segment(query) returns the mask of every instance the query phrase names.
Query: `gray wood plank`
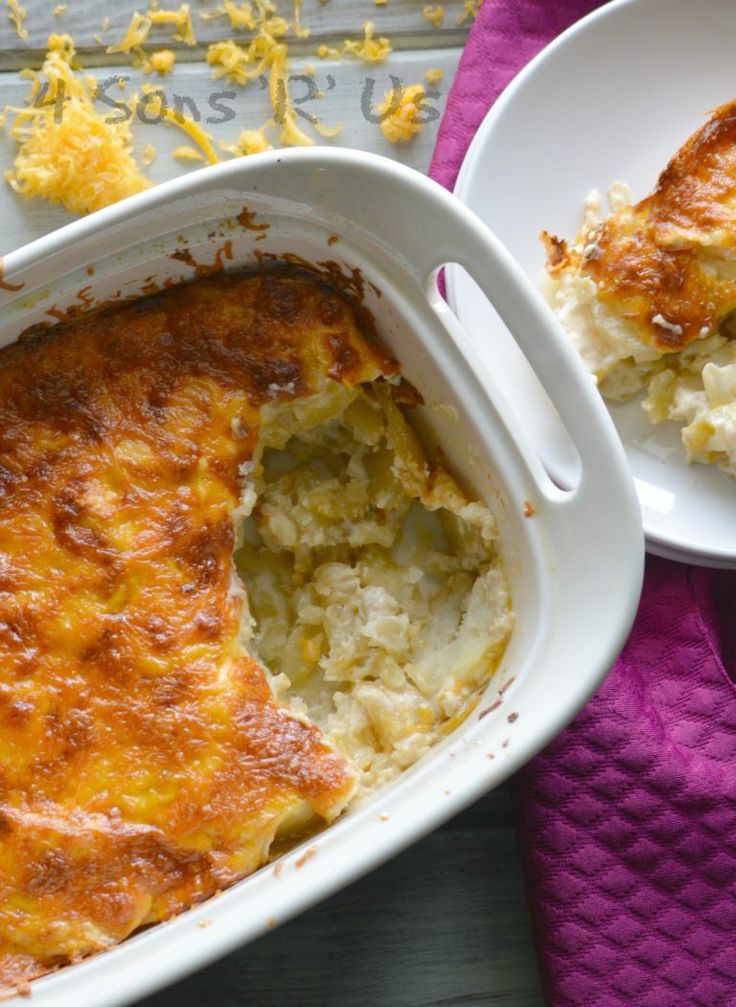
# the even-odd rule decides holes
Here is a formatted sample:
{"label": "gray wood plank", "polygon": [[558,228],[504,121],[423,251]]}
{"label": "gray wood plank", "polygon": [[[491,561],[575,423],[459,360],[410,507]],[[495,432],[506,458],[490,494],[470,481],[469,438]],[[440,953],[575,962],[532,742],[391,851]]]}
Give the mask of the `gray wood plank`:
{"label": "gray wood plank", "polygon": [[[436,47],[461,43],[467,33],[468,22],[458,25],[464,9],[463,0],[447,0],[442,28],[435,28],[422,14],[427,0],[388,0],[385,6],[377,6],[369,0],[303,0],[301,21],[311,30],[310,38],[298,48],[314,53],[318,42],[357,36],[367,18],[375,22],[377,34],[388,35],[395,47]],[[90,65],[104,58],[104,50],[94,38],[99,34],[104,47],[119,41],[123,37],[132,15],[137,10],[144,12],[148,6],[147,0],[120,0],[116,4],[96,3],[92,0],[68,0],[68,10],[60,16],[53,16],[54,0],[23,0],[27,13],[25,24],[29,38],[21,40],[5,12],[0,18],[0,70],[21,65],[30,59],[37,63],[50,33],[69,32]],[[201,59],[204,45],[212,41],[234,37],[247,39],[248,32],[234,32],[227,17],[203,20],[201,14],[217,9],[218,1],[190,0],[197,46],[187,47],[173,41],[171,26],[153,26],[149,48],[174,47],[183,59]],[[276,0],[280,12],[289,20],[293,8],[291,0]],[[166,9],[179,9],[180,3],[162,1],[159,6]],[[110,27],[102,33],[104,17],[109,17]]]}
{"label": "gray wood plank", "polygon": [[[460,54],[459,48],[436,51],[423,50],[396,54],[383,65],[371,67],[352,62],[325,61],[316,65],[315,83],[324,91],[324,98],[306,101],[300,108],[319,117],[327,124],[344,123],[343,133],[334,141],[319,141],[373,151],[392,157],[421,171],[427,170],[446,97]],[[213,114],[208,100],[218,92],[231,91],[231,96],[222,100],[236,114],[228,124],[204,126],[219,140],[235,140],[242,129],[259,127],[271,113],[266,92],[255,82],[245,88],[214,81],[202,65],[181,65],[159,84],[173,107],[176,94],[192,99],[204,119]],[[374,97],[380,101],[391,86],[390,75],[395,74],[407,84],[423,80],[424,74],[429,67],[440,67],[445,76],[434,88],[435,96],[427,100],[437,117],[421,133],[405,144],[391,144],[383,136],[378,125],[364,119],[361,109],[361,99],[369,79],[374,80]],[[19,197],[0,178],[0,255],[5,253],[70,221],[73,217],[64,209],[41,200],[28,201]],[[150,142],[157,150],[157,156],[146,172],[153,182],[159,182],[202,166],[173,159],[172,151],[181,144],[191,145],[189,138],[174,126],[144,124],[137,120],[134,125],[135,146],[140,154]],[[0,105],[21,103],[29,85],[12,73],[1,73],[0,78]],[[99,69],[92,72],[99,79],[116,76],[118,72],[131,78],[125,92],[111,86],[109,95],[116,100],[122,100],[142,82],[141,74],[128,67],[107,70]],[[0,164],[10,166],[16,145],[4,131],[0,131]],[[292,84],[293,98],[300,99],[308,93],[305,81]],[[295,75],[303,68],[305,60],[296,60],[293,67]]]}
{"label": "gray wood plank", "polygon": [[511,827],[492,827],[494,796],[475,804],[471,817],[478,827],[441,829],[362,880],[298,918],[195,975],[143,1001],[140,1007],[179,1007],[196,1003],[213,1007],[241,1007],[245,1003],[266,1007],[441,1007],[473,1005],[515,1007],[543,1007],[522,886],[518,850]]}

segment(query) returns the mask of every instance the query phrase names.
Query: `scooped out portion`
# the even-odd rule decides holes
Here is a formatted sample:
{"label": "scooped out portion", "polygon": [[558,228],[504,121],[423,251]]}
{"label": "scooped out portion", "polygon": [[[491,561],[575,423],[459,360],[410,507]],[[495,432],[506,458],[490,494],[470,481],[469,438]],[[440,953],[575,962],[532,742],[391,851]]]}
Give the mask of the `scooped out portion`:
{"label": "scooped out portion", "polygon": [[465,716],[503,654],[513,623],[507,586],[499,560],[496,524],[485,504],[470,500],[445,468],[429,465],[421,441],[396,400],[407,399],[407,386],[380,380],[351,388],[334,384],[309,399],[264,409],[261,437],[252,472],[253,495],[236,558],[237,570],[247,586],[249,613],[243,632],[250,650],[271,671],[274,691],[291,709],[319,726],[335,749],[347,759],[357,780],[354,802],[397,775]]}

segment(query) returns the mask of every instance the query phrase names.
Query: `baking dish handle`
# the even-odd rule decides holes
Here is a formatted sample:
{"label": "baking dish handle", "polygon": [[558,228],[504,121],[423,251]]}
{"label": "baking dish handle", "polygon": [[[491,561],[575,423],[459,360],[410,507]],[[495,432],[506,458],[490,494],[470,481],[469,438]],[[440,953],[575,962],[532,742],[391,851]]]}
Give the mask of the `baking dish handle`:
{"label": "baking dish handle", "polygon": [[[579,455],[581,468],[577,492],[565,494],[568,498],[620,484],[622,476],[630,488],[631,501],[636,506],[634,489],[623,447],[594,381],[556,318],[525,273],[494,234],[455,198],[443,193],[443,214],[437,214],[439,200],[435,203],[433,224],[442,236],[441,248],[423,251],[422,273],[433,278],[439,268],[452,261],[467,270],[499,315],[542,384]],[[448,310],[444,323],[452,336],[472,351],[474,367],[485,369],[474,351],[474,343],[483,336],[479,332],[469,333]]]}

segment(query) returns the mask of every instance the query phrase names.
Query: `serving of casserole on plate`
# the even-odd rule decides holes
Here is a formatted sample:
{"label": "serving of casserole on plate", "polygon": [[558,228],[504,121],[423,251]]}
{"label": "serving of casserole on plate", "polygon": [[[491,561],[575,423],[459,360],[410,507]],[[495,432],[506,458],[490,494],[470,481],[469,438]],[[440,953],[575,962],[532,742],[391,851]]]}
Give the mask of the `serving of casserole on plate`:
{"label": "serving of casserole on plate", "polygon": [[[662,555],[717,566],[736,566],[736,527],[733,522],[736,452],[736,360],[733,336],[735,227],[733,213],[735,130],[731,40],[736,29],[736,8],[726,0],[709,0],[698,6],[683,0],[613,0],[572,27],[544,51],[515,80],[489,114],[472,143],[455,192],[493,228],[535,283],[541,280],[549,300],[605,395],[635,477],[649,550]],[[449,282],[450,300],[469,329],[497,334],[501,326],[467,278],[454,273]],[[525,381],[535,437],[544,453],[561,455],[538,388]],[[537,165],[545,165],[543,183]]]}
{"label": "serving of casserole on plate", "polygon": [[599,193],[589,193],[582,227],[574,243],[542,232],[548,255],[544,286],[549,300],[608,400],[625,401],[646,389],[642,407],[653,424],[671,420],[682,424],[682,441],[689,462],[718,465],[728,476],[736,477],[736,221],[732,200],[736,184],[736,101],[718,108],[705,125],[678,151],[661,174],[653,193],[634,206],[628,186],[619,182],[609,190],[610,215],[603,218]]}
{"label": "serving of casserole on plate", "polygon": [[[1,738],[0,969],[5,990],[23,992],[30,978],[37,1003],[124,1003],[262,931],[359,874],[507,776],[570,718],[605,673],[633,617],[641,572],[641,541],[634,497],[610,423],[564,338],[552,331],[554,353],[535,358],[533,334],[546,324],[545,308],[492,238],[445,193],[405,168],[352,152],[292,151],[189,176],[81,221],[7,258],[0,357],[0,694]],[[570,432],[581,463],[576,486],[559,490],[496,404],[494,388],[437,291],[434,276],[446,259],[466,257],[485,266],[488,287],[549,382],[564,423],[585,415],[584,429]],[[435,215],[446,247],[428,251],[420,233],[395,239],[396,219],[419,206]],[[601,566],[581,574],[571,555],[595,543]],[[391,205],[377,218],[371,187]],[[571,646],[571,628],[582,618],[587,632]]]}

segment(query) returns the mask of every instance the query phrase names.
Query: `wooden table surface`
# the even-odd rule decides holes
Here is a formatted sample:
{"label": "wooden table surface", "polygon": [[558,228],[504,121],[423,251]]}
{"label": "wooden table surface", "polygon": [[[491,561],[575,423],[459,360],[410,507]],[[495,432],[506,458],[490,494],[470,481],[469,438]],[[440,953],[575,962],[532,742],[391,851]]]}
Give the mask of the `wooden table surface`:
{"label": "wooden table surface", "polygon": [[[501,1005],[505,1007],[539,1007],[543,1004],[531,939],[509,793],[503,787],[372,874],[298,918],[204,970],[145,1000],[145,1007],[242,1007],[424,1007],[444,1005]],[[457,65],[468,25],[457,25],[464,3],[448,0],[442,27],[435,29],[422,14],[423,0],[389,0],[384,7],[367,0],[303,0],[302,21],[311,31],[310,38],[291,47],[294,75],[311,63],[323,97],[311,99],[305,81],[294,80],[292,88],[302,107],[331,125],[341,121],[344,129],[336,143],[386,154],[425,172],[428,167],[445,98]],[[9,19],[0,14],[0,105],[21,103],[29,85],[17,76],[19,67],[40,65],[48,33],[68,31],[74,37],[85,69],[100,79],[122,75],[129,78],[123,97],[149,78],[105,53],[95,36],[108,46],[121,38],[133,12],[146,6],[129,1],[68,0],[68,11],[54,17],[55,0],[26,0],[28,39],[21,41]],[[211,94],[227,89],[236,93],[227,100],[236,116],[227,124],[206,126],[217,139],[233,140],[242,129],[259,127],[269,114],[266,92],[257,81],[244,88],[213,81],[204,59],[206,43],[233,35],[224,17],[202,22],[197,13],[214,9],[218,0],[192,0],[197,46],[172,44],[170,31],[160,29],[150,35],[156,46],[177,49],[175,73],[155,81],[173,105],[175,94],[189,98],[206,117]],[[408,144],[392,146],[362,112],[367,87],[379,98],[392,86],[391,74],[408,84],[419,82],[430,67],[445,73],[428,102],[438,116]],[[0,253],[4,253],[73,219],[65,210],[39,201],[25,202],[0,185]],[[315,59],[316,45],[359,36],[365,19],[375,21],[377,34],[388,35],[395,51],[385,64]],[[171,152],[188,139],[174,127],[134,123],[136,150],[152,142],[158,153],[147,172],[155,183],[188,169]],[[3,171],[11,166],[15,143],[0,133],[0,155]],[[102,21],[107,15],[111,27],[102,33]]]}

